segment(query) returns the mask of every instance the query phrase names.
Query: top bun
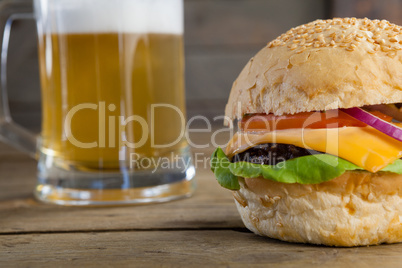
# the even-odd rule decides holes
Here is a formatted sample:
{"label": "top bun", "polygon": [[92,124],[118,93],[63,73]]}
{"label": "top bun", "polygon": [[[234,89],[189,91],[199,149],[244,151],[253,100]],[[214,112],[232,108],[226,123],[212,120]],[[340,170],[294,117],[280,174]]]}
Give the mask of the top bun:
{"label": "top bun", "polygon": [[271,42],[248,62],[233,85],[225,113],[231,119],[239,119],[248,113],[271,113],[278,115],[312,111],[320,111],[341,108],[359,107],[367,105],[402,102],[402,28],[385,20],[376,20],[349,18],[337,18],[330,20],[319,20],[291,29]]}

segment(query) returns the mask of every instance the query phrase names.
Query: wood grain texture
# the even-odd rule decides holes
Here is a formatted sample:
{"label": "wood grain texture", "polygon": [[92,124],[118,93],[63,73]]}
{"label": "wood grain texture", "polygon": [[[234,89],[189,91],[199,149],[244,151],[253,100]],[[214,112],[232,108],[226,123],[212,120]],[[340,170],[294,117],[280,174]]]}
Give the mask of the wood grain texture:
{"label": "wood grain texture", "polygon": [[26,267],[51,266],[101,267],[106,266],[155,267],[247,267],[252,266],[273,267],[400,267],[402,260],[400,253],[402,249],[402,244],[354,248],[335,248],[286,243],[271,239],[259,237],[249,232],[240,232],[231,230],[207,231],[151,231],[90,233],[42,234],[1,236],[0,245],[0,266],[6,267],[11,263]]}
{"label": "wood grain texture", "polygon": [[[186,229],[219,228],[241,228],[243,225],[238,214],[230,192],[220,188],[214,179],[210,171],[198,171],[196,179],[198,180],[198,189],[192,198],[161,204],[154,204],[138,206],[91,208],[61,207],[42,204],[38,202],[30,195],[14,194],[16,195],[6,194],[7,198],[0,201],[0,233],[60,232],[75,231],[120,230],[161,229],[175,229],[179,228]],[[32,180],[36,179],[31,175]]]}
{"label": "wood grain texture", "polygon": [[325,0],[282,0],[280,1],[270,0],[185,0],[185,42],[187,47],[224,47],[231,48],[246,47],[258,49],[270,41],[291,28],[325,16]]}
{"label": "wood grain texture", "polygon": [[[198,188],[193,197],[168,203],[120,207],[81,208],[71,207],[64,207],[42,204],[35,200],[32,193],[36,180],[36,162],[23,155],[7,145],[0,144],[0,233],[60,232],[79,231],[112,230],[168,229],[174,229],[178,228],[189,229],[222,228],[244,228],[238,214],[230,192],[220,187],[209,169],[209,158],[214,147],[209,146],[203,149],[194,149],[194,155],[199,161],[196,177]],[[197,145],[211,144],[211,133],[193,133],[190,137],[192,142]],[[228,139],[230,133],[226,132],[216,138],[217,143],[223,145]]]}
{"label": "wood grain texture", "polygon": [[[326,16],[325,11],[326,0],[279,0],[185,0],[185,26],[186,88],[187,98],[190,102],[195,100],[206,105],[212,100],[223,102],[227,100],[232,84],[249,58],[256,54],[267,43],[292,27]],[[18,21],[14,23],[10,41],[8,76],[10,107],[15,120],[26,127],[38,127],[40,123],[40,86],[39,82],[35,22],[33,21]],[[191,114],[197,114],[215,116],[223,113],[224,107],[214,107],[214,109],[192,110],[193,105],[189,104],[188,109]]]}
{"label": "wood grain texture", "polygon": [[402,18],[401,14],[402,6],[402,0],[385,0],[381,1],[375,0],[332,0],[333,6],[332,15],[338,17],[357,17],[362,18],[367,17],[371,19],[385,19],[389,21],[398,25],[402,25]]}
{"label": "wood grain texture", "polygon": [[[232,84],[248,61],[252,57],[257,53],[259,49],[253,50],[245,49],[237,52],[213,51],[208,53],[195,51],[189,52],[186,56],[186,87],[191,92],[186,99],[190,100],[208,99],[215,100],[223,100],[227,101],[232,85]],[[221,113],[223,114],[224,107],[218,107],[216,109],[221,109]],[[189,107],[190,111],[193,107]],[[215,70],[212,73],[211,70]]]}

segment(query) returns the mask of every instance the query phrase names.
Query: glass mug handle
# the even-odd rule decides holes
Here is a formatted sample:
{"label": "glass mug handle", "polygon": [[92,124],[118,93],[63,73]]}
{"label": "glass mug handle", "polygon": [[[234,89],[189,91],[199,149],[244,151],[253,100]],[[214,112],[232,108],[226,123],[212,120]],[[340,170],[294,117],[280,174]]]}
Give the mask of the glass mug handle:
{"label": "glass mug handle", "polygon": [[14,123],[11,117],[8,103],[7,84],[7,60],[11,28],[12,24],[15,20],[26,19],[35,19],[32,10],[32,1],[20,1],[14,0],[12,1],[3,1],[0,5],[0,41],[1,45],[0,68],[0,140],[7,143],[24,152],[30,155],[31,157],[36,158],[37,154],[37,136],[33,133],[22,127]]}

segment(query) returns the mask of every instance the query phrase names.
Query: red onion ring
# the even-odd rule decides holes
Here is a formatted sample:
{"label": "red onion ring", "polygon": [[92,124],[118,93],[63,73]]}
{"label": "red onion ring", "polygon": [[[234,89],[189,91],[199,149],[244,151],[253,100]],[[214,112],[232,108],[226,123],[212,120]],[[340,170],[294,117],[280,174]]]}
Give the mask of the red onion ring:
{"label": "red onion ring", "polygon": [[352,107],[354,108],[344,109],[340,109],[344,112],[358,120],[365,123],[387,135],[397,140],[402,142],[402,128],[400,128],[393,124],[385,121],[377,117],[362,109],[357,107]]}

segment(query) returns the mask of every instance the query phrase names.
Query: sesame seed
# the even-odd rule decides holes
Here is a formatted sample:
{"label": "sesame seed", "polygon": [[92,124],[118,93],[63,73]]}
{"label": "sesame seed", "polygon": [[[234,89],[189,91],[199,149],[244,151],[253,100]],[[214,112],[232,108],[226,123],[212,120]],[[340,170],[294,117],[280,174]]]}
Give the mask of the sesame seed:
{"label": "sesame seed", "polygon": [[[290,50],[294,50],[294,53],[301,53],[307,49],[312,47],[316,48],[329,47],[332,49],[338,49],[343,48],[348,51],[354,51],[362,43],[373,44],[372,48],[367,48],[367,53],[373,54],[379,51],[386,53],[402,50],[402,40],[399,40],[398,34],[402,34],[402,27],[392,24],[387,21],[371,20],[367,19],[345,18],[341,19],[338,18],[330,20],[317,20],[313,22],[293,28],[281,35],[276,39],[267,44],[268,47],[285,46]],[[395,53],[390,53],[391,56]]]}
{"label": "sesame seed", "polygon": [[383,52],[387,52],[391,51],[391,48],[387,46],[383,45],[382,47],[381,45],[381,49]]}
{"label": "sesame seed", "polygon": [[344,42],[350,43],[352,40],[352,38],[348,37],[350,38],[346,38],[345,37]]}
{"label": "sesame seed", "polygon": [[388,56],[392,58],[396,56],[396,51],[391,51],[387,53],[387,57]]}
{"label": "sesame seed", "polygon": [[277,40],[275,40],[271,42],[273,47],[278,46],[279,45],[279,41]]}
{"label": "sesame seed", "polygon": [[324,42],[324,36],[325,35],[322,34],[318,35],[317,39],[322,42],[323,40]]}

